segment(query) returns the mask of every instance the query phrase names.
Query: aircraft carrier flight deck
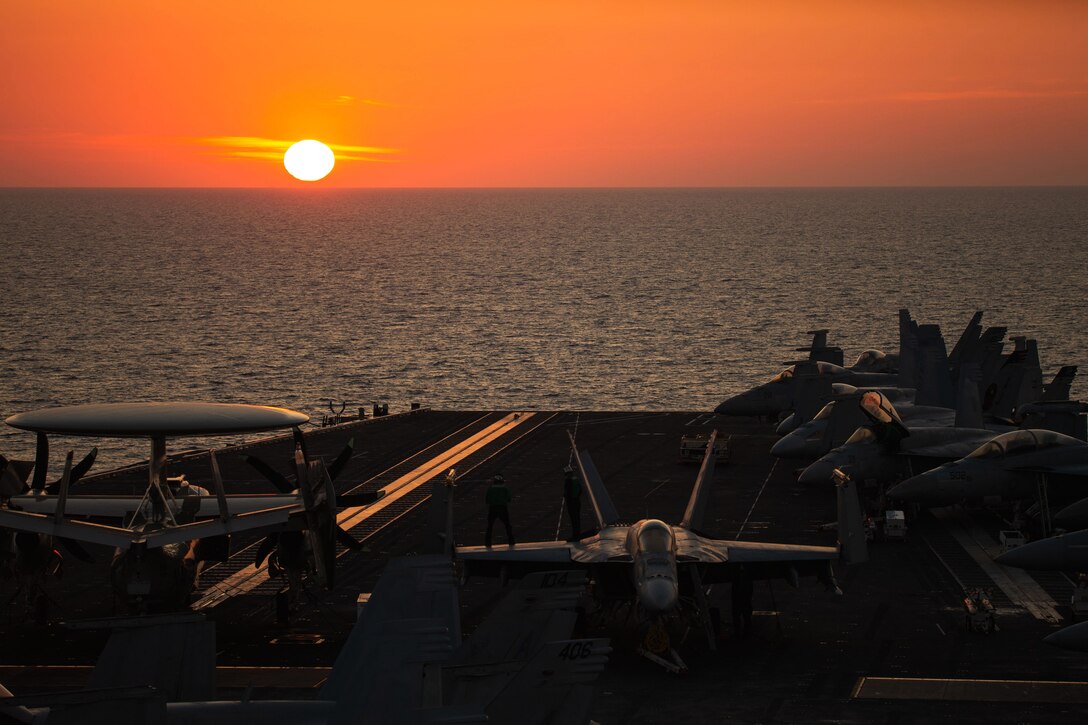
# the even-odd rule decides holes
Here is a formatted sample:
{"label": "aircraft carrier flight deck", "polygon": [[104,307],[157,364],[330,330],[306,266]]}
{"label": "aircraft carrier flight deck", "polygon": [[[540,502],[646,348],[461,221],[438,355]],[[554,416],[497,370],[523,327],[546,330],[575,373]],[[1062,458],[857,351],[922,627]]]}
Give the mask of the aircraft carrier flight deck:
{"label": "aircraft carrier flight deck", "polygon": [[[616,619],[585,624],[593,636],[611,637],[613,651],[596,687],[592,718],[599,723],[734,722],[1066,722],[1088,711],[1088,656],[1045,645],[1041,639],[1069,622],[1070,581],[1062,575],[1011,576],[992,560],[1002,522],[984,510],[951,508],[909,513],[904,539],[872,541],[867,564],[834,566],[841,597],[809,577],[795,590],[780,579],[755,583],[752,635],[742,641],[731,635],[729,585],[715,586],[710,599],[721,620],[717,652],[694,630],[678,647],[689,669],[673,675],[636,654],[637,635]],[[445,411],[421,409],[304,431],[311,456],[331,458],[353,437],[354,454],[336,481],[337,494],[384,490],[386,495],[371,507],[342,511],[338,519],[366,548],[338,551],[335,589],[312,589],[285,623],[274,596],[283,583],[252,566],[261,534],[235,536],[229,560],[203,569],[192,607],[217,623],[217,683],[224,696],[235,696],[252,685],[254,698],[316,691],[352,628],[360,594],[370,592],[389,558],[424,551],[434,536],[427,505],[433,482],[455,468],[454,534],[457,545],[483,545],[487,518],[484,497],[490,478],[501,473],[514,495],[509,514],[517,541],[565,539],[570,530],[563,506],[563,470],[572,461],[568,432],[590,452],[620,514],[628,522],[650,517],[679,522],[700,464],[680,459],[681,437],[717,430],[728,446],[728,460],[717,463],[703,533],[724,539],[835,546],[836,505],[834,488],[800,485],[791,463],[768,454],[777,437],[771,425],[753,418],[686,412]],[[63,579],[47,588],[53,602],[49,625],[36,625],[13,600],[10,584],[4,584],[0,681],[14,691],[47,691],[81,687],[105,641],[105,633],[68,627],[63,623],[123,614],[109,587],[109,549],[91,546],[96,565],[66,559]],[[290,434],[216,451],[227,493],[274,493],[271,485],[240,458],[249,453],[285,468],[294,450]],[[142,495],[148,476],[146,464],[87,476],[78,493]],[[503,596],[503,582],[474,576],[460,590],[466,633]],[[964,591],[975,587],[988,590],[997,610],[997,632],[986,634],[965,627]],[[167,473],[202,485],[211,477],[207,453],[189,452],[170,456]],[[495,547],[506,545],[502,525],[496,527]],[[592,514],[583,506],[582,527],[592,526]]]}

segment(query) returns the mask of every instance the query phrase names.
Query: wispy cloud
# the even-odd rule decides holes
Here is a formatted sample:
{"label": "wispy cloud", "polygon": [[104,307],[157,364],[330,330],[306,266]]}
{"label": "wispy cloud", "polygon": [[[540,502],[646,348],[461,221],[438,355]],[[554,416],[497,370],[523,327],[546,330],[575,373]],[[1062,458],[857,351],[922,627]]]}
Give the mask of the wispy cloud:
{"label": "wispy cloud", "polygon": [[[195,139],[198,144],[214,148],[218,154],[231,157],[261,159],[281,159],[285,151],[297,141],[240,136],[220,136]],[[399,153],[398,149],[374,146],[353,145],[328,143],[329,148],[333,151],[337,159],[345,161],[390,162],[397,160],[388,158],[373,158],[374,155],[389,155]]]}
{"label": "wispy cloud", "polygon": [[395,107],[395,104],[370,98],[360,98],[348,95],[339,95],[331,102],[335,105],[347,106],[345,105],[361,105],[390,108]]}
{"label": "wispy cloud", "polygon": [[943,103],[965,101],[1012,101],[1019,100],[1075,98],[1088,96],[1088,90],[1072,88],[1031,89],[995,88],[970,88],[950,90],[926,90],[904,91],[872,96],[866,96],[816,99],[814,103],[821,105],[854,105],[878,103]]}
{"label": "wispy cloud", "polygon": [[1002,100],[1035,99],[1077,97],[1088,95],[1088,90],[1039,90],[995,89],[990,89],[973,89],[942,91],[915,91],[890,94],[878,99],[896,102],[937,102],[967,100]]}

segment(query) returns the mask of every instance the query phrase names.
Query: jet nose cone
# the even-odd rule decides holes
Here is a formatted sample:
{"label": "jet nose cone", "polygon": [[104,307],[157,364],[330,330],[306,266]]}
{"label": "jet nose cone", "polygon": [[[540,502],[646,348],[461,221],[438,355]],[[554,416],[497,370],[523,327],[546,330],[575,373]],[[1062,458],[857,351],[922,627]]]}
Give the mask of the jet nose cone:
{"label": "jet nose cone", "polygon": [[1075,530],[1088,528],[1088,499],[1083,499],[1059,511],[1054,517],[1054,523],[1068,530]]}
{"label": "jet nose cone", "polygon": [[891,488],[887,493],[889,497],[906,501],[929,503],[947,498],[945,487],[945,476],[940,468],[910,478]]}
{"label": "jet nose cone", "polygon": [[675,608],[678,597],[677,585],[673,580],[663,577],[656,577],[647,580],[640,586],[639,599],[640,603],[647,612],[654,613],[666,613],[671,611]]}
{"label": "jet nose cone", "polygon": [[751,407],[749,403],[750,397],[746,394],[740,394],[728,398],[720,403],[715,409],[715,413],[725,415],[749,415]]}
{"label": "jet nose cone", "polygon": [[777,427],[775,433],[781,436],[784,436],[794,431],[798,426],[796,413],[792,413],[781,421]]}
{"label": "jet nose cone", "polygon": [[1088,622],[1083,622],[1072,626],[1064,628],[1045,637],[1043,641],[1048,644],[1065,649],[1088,652]]}
{"label": "jet nose cone", "polygon": [[798,482],[805,485],[818,485],[827,484],[832,482],[832,474],[835,469],[840,467],[835,459],[826,456],[809,465],[798,477]]}
{"label": "jet nose cone", "polygon": [[1003,565],[1033,570],[1065,571],[1081,571],[1088,563],[1088,531],[1081,531],[1040,540],[1016,548],[1002,554],[996,558],[997,562]]}
{"label": "jet nose cone", "polygon": [[800,431],[795,431],[777,441],[771,448],[771,454],[777,457],[784,458],[802,458],[810,455],[809,446],[802,432]]}

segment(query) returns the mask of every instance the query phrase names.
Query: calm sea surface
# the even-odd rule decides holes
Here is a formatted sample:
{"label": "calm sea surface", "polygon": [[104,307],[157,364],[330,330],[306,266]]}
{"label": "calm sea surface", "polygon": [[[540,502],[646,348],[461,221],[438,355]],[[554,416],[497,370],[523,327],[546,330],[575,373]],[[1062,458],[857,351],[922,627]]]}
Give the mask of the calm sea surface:
{"label": "calm sea surface", "polygon": [[[1085,280],[1088,258],[1088,189],[1047,189],[294,191],[290,190],[0,190],[0,239],[5,293],[0,318],[0,415],[57,405],[134,400],[210,400],[287,406],[320,416],[327,398],[345,399],[351,409],[381,399],[395,412],[414,402],[447,409],[711,409],[725,396],[774,375],[816,327],[827,327],[850,359],[867,346],[897,350],[897,308],[907,305],[920,321],[942,324],[950,346],[975,309],[986,310],[984,320],[1039,339],[1044,371],[1088,361]],[[145,443],[107,440],[100,462],[103,467],[146,457]],[[0,453],[32,458],[32,435],[0,430]],[[67,446],[83,451],[92,443],[62,438],[53,446],[54,467]],[[1073,394],[1084,396],[1088,388],[1079,380]]]}

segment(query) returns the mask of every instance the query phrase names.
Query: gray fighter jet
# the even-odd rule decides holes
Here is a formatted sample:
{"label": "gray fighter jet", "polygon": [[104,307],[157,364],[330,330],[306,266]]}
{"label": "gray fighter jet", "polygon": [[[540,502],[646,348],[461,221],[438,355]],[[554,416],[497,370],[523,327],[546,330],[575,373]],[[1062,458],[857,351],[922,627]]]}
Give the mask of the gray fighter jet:
{"label": "gray fighter jet", "polygon": [[[1007,498],[1033,498],[1037,496],[1043,477],[1064,476],[1075,478],[1074,499],[1083,498],[1084,477],[1088,475],[1088,443],[1056,432],[1038,429],[1023,429],[1000,434],[965,457],[943,465],[906,480],[888,491],[889,497],[931,505],[941,505],[992,496]],[[1075,490],[1082,490],[1081,496],[1075,496]]]}
{"label": "gray fighter jet", "polygon": [[998,556],[995,560],[1000,564],[1029,570],[1050,571],[1088,571],[1088,529],[1037,540],[1012,549]]}
{"label": "gray fighter jet", "polygon": [[[904,308],[899,313],[900,352],[896,359],[895,372],[876,372],[891,369],[891,365],[883,366],[875,363],[883,355],[863,353],[854,369],[810,359],[803,364],[796,363],[765,383],[723,401],[714,411],[720,415],[777,415],[802,407],[810,409],[810,413],[797,415],[780,433],[784,433],[804,422],[831,398],[831,384],[843,383],[858,387],[921,387],[918,398],[919,404],[951,405],[951,385],[942,383],[947,373],[947,356],[938,325],[918,325]],[[929,367],[937,372],[923,373],[920,369]],[[816,378],[807,385],[807,393],[803,380]]]}
{"label": "gray fighter jet", "polygon": [[858,427],[844,443],[832,449],[806,468],[799,476],[799,482],[811,485],[830,483],[834,470],[839,469],[858,480],[900,481],[918,471],[964,457],[1008,428],[996,430],[990,428],[917,425],[900,417],[896,408],[878,391],[870,391],[861,396],[857,409],[869,424]]}
{"label": "gray fighter jet", "polygon": [[595,583],[595,592],[605,599],[634,602],[650,637],[666,637],[665,624],[681,613],[683,597],[690,597],[712,649],[714,645],[713,629],[705,599],[705,585],[742,578],[753,580],[783,578],[796,586],[800,576],[814,576],[838,592],[831,563],[839,558],[848,564],[866,559],[860,512],[853,484],[847,480],[839,490],[839,546],[833,547],[750,542],[715,539],[700,533],[713,474],[715,431],[712,435],[682,521],[676,526],[657,519],[641,519],[629,525],[623,524],[586,449],[575,455],[599,528],[595,535],[575,541],[546,541],[494,547],[478,546],[455,547],[455,557],[465,562],[466,574],[479,573],[514,576],[540,569],[571,566],[590,570]]}

